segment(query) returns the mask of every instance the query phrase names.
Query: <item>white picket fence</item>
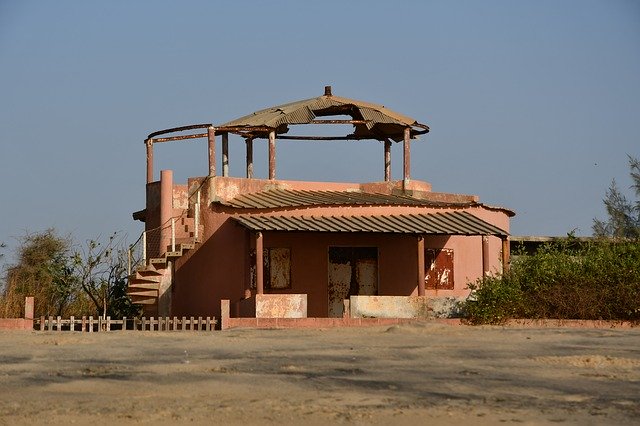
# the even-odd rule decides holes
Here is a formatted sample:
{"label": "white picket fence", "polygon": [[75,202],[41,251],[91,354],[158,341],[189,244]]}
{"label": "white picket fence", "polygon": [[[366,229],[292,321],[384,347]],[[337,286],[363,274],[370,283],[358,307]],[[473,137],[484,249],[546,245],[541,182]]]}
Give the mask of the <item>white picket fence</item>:
{"label": "white picket fence", "polygon": [[123,331],[129,330],[142,331],[213,331],[217,322],[215,318],[209,317],[152,317],[112,319],[108,316],[106,318],[100,317],[94,318],[93,316],[77,318],[72,316],[68,319],[64,319],[59,316],[57,317],[50,316],[34,320],[34,329],[42,331],[76,331],[80,332]]}

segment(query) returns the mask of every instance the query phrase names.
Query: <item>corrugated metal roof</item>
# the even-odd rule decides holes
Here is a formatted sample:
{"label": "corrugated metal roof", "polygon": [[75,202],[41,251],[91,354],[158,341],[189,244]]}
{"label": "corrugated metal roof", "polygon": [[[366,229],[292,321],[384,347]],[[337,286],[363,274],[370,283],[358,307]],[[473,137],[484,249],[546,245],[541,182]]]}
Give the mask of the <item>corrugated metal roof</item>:
{"label": "corrugated metal roof", "polygon": [[299,190],[286,190],[278,189],[240,195],[228,201],[219,201],[220,204],[237,208],[269,208],[292,207],[327,205],[397,205],[443,207],[450,206],[462,207],[470,205],[470,203],[444,203],[418,199],[406,196],[348,191],[321,191]]}
{"label": "corrugated metal roof", "polygon": [[508,236],[507,232],[479,218],[468,212],[459,211],[438,213],[360,216],[291,216],[269,215],[241,215],[233,218],[243,226],[254,231],[295,231],[318,232],[362,232],[408,234],[465,235],[494,235],[504,237]]}
{"label": "corrugated metal roof", "polygon": [[381,105],[330,95],[324,95],[319,97],[307,99],[267,108],[225,123],[215,127],[224,128],[240,128],[265,127],[276,129],[283,125],[294,124],[308,124],[317,117],[344,114],[350,115],[355,119],[371,120],[366,125],[357,127],[357,136],[376,138],[386,137],[396,140],[401,140],[404,127],[415,126],[420,127],[418,133],[428,132],[428,127],[419,123],[415,119],[390,110]]}

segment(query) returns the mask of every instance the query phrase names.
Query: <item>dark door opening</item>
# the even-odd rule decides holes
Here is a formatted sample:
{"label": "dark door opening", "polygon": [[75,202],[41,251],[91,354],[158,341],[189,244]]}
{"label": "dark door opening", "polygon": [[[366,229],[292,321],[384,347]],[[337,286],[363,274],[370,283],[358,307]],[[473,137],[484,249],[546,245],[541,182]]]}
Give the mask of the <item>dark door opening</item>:
{"label": "dark door opening", "polygon": [[329,263],[328,280],[329,302],[328,317],[342,317],[344,310],[343,300],[352,295],[378,295],[378,251],[376,247],[329,247]]}

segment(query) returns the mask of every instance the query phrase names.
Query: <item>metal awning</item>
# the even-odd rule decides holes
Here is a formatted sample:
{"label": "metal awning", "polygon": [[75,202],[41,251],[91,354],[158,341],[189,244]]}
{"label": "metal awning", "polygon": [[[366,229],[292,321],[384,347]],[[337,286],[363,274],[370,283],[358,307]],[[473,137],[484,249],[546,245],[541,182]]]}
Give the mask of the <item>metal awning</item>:
{"label": "metal awning", "polygon": [[255,231],[293,231],[316,232],[361,232],[401,234],[461,235],[494,235],[503,238],[508,236],[507,232],[465,211],[418,214],[340,216],[335,215],[327,216],[295,216],[273,215],[244,215],[234,216],[233,219],[246,228]]}
{"label": "metal awning", "polygon": [[[257,111],[250,114],[216,126],[216,132],[227,132],[240,134],[246,137],[266,137],[270,131],[274,131],[281,140],[289,137],[282,136],[287,133],[290,125],[311,124],[351,124],[355,127],[353,133],[344,137],[327,139],[365,139],[402,141],[404,137],[404,129],[410,129],[410,135],[412,139],[429,131],[429,127],[408,116],[393,111],[381,105],[332,95],[330,86],[326,86],[325,95],[318,97],[275,106]],[[350,116],[352,120],[322,120],[317,118],[337,115],[345,115]]]}
{"label": "metal awning", "polygon": [[357,191],[325,191],[276,189],[238,195],[230,200],[217,202],[223,205],[237,208],[250,209],[291,207],[314,206],[340,206],[344,205],[359,206],[374,206],[379,205],[441,207],[465,207],[479,204],[470,201],[453,203],[428,200],[421,199],[404,195],[399,195],[361,192]]}

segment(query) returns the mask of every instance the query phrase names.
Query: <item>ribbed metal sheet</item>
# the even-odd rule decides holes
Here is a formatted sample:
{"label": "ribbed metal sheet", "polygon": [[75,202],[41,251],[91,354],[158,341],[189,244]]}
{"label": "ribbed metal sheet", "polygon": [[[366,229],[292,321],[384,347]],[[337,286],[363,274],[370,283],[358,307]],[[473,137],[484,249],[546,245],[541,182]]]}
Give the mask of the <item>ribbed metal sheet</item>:
{"label": "ribbed metal sheet", "polygon": [[503,237],[508,236],[507,232],[465,211],[423,214],[389,215],[355,216],[291,216],[269,215],[241,215],[233,218],[243,226],[254,231],[295,231],[318,232],[362,232],[408,234],[465,235],[494,235]]}
{"label": "ribbed metal sheet", "polygon": [[454,204],[422,200],[406,196],[359,192],[343,191],[320,191],[298,190],[270,190],[240,195],[228,201],[220,201],[221,204],[237,208],[270,208],[330,205],[398,205],[444,207],[451,206],[460,207],[469,205],[469,203],[460,203]]}
{"label": "ribbed metal sheet", "polygon": [[335,96],[322,96],[293,102],[264,109],[228,122],[218,127],[244,127],[263,126],[275,128],[283,124],[305,124],[317,117],[315,113],[332,107],[347,106],[353,106],[358,110],[364,119],[373,120],[366,125],[369,129],[378,124],[394,124],[404,127],[417,124],[415,119],[390,110],[381,105]]}

